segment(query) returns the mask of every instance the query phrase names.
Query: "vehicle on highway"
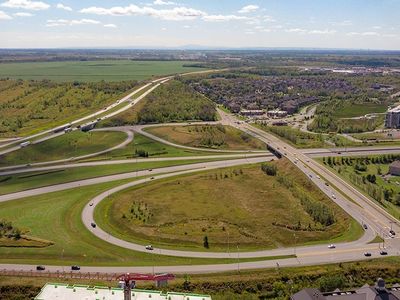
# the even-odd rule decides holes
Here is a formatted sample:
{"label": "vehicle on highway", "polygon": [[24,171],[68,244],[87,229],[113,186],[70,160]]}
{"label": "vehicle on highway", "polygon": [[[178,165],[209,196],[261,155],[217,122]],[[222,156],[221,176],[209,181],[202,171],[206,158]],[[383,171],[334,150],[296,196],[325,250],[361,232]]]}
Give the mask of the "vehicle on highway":
{"label": "vehicle on highway", "polygon": [[45,267],[41,265],[38,265],[36,268],[37,271],[41,271],[45,270]]}
{"label": "vehicle on highway", "polygon": [[154,250],[153,246],[152,245],[148,245],[144,247],[146,248],[144,249],[149,250]]}
{"label": "vehicle on highway", "polygon": [[31,142],[29,141],[24,142],[20,143],[20,147],[22,148],[27,146],[31,144]]}
{"label": "vehicle on highway", "polygon": [[326,184],[324,185],[329,186],[329,183],[327,182],[324,183]]}
{"label": "vehicle on highway", "polygon": [[337,247],[333,244],[331,244],[327,247],[330,249],[334,249]]}
{"label": "vehicle on highway", "polygon": [[369,252],[366,252],[365,251],[364,256],[369,257],[373,255]]}
{"label": "vehicle on highway", "polygon": [[80,270],[80,266],[76,265],[72,265],[74,266],[71,266],[71,270],[76,270],[74,271]]}
{"label": "vehicle on highway", "polygon": [[89,206],[93,206],[93,203],[90,203]]}
{"label": "vehicle on highway", "polygon": [[317,175],[316,178],[319,179],[320,179],[320,176]]}
{"label": "vehicle on highway", "polygon": [[389,234],[390,239],[391,238],[395,238],[395,236],[390,233]]}
{"label": "vehicle on highway", "polygon": [[94,228],[96,228],[96,224],[93,222],[92,221],[91,226]]}
{"label": "vehicle on highway", "polygon": [[149,172],[153,171],[153,169],[148,169]]}
{"label": "vehicle on highway", "polygon": [[153,177],[149,178],[152,180],[155,178]]}
{"label": "vehicle on highway", "polygon": [[336,199],[336,198],[335,194],[332,194],[332,198],[335,199]]}
{"label": "vehicle on highway", "polygon": [[366,225],[364,222],[363,227],[365,230],[368,229],[367,223]]}
{"label": "vehicle on highway", "polygon": [[396,235],[395,231],[391,229],[391,230],[388,232],[394,236],[395,235]]}
{"label": "vehicle on highway", "polygon": [[387,251],[383,250],[381,250],[380,253],[380,255],[387,255],[388,254]]}

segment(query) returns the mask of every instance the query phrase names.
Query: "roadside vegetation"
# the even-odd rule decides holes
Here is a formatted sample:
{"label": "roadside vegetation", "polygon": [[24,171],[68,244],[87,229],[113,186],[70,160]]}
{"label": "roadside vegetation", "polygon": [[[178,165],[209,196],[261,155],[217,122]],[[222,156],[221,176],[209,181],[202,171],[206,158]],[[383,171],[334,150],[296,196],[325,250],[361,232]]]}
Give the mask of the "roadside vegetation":
{"label": "roadside vegetation", "polygon": [[200,125],[178,126],[148,127],[146,131],[168,141],[186,146],[218,149],[241,150],[257,149],[258,150],[265,150],[266,148],[264,143],[246,133],[243,132],[230,126],[224,126],[219,124],[217,125]]}
{"label": "roadside vegetation", "polygon": [[32,144],[18,150],[0,156],[0,166],[4,166],[13,165],[33,163],[71,158],[93,153],[108,149],[121,143],[126,139],[126,134],[122,132],[93,131],[89,132],[73,131],[37,144]]}
{"label": "roadside vegetation", "polygon": [[400,155],[394,154],[388,154],[388,155],[357,157],[325,157],[320,161],[324,164],[335,170],[340,176],[349,181],[367,195],[369,196],[382,206],[395,217],[400,219],[400,177],[391,175],[389,173],[389,165],[393,162],[400,159]]}
{"label": "roadside vegetation", "polygon": [[280,160],[270,164],[277,168],[275,175],[266,175],[259,165],[230,168],[193,175],[163,180],[130,189],[110,196],[96,208],[95,215],[96,222],[107,231],[122,238],[142,243],[148,243],[173,248],[191,248],[199,250],[227,251],[233,244],[243,249],[275,248],[300,244],[313,243],[331,240],[349,240],[357,238],[360,232],[354,225],[352,219],[321,192],[294,166],[288,160]]}
{"label": "roadside vegetation", "polygon": [[104,126],[142,123],[164,123],[169,122],[192,121],[198,120],[203,121],[212,121],[217,120],[215,104],[205,97],[188,86],[177,80],[173,80],[162,85],[146,97],[138,108],[134,108],[115,117],[103,123]]}
{"label": "roadside vegetation", "polygon": [[77,81],[66,83],[57,83],[48,80],[36,81],[30,81],[6,79],[0,79],[0,137],[12,137],[20,135],[27,135],[60,125],[88,114],[107,106],[120,98],[130,90],[139,84],[135,81],[107,82],[102,81],[95,83],[82,83]]}

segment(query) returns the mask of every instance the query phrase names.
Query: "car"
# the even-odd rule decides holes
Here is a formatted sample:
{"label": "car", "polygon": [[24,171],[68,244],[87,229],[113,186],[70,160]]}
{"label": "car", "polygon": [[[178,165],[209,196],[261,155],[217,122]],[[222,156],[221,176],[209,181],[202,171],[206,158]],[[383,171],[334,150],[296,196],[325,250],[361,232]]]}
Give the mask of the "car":
{"label": "car", "polygon": [[45,270],[45,267],[41,265],[38,265],[36,268],[37,271],[41,271]]}
{"label": "car", "polygon": [[74,266],[71,266],[71,270],[76,270],[74,271],[80,270],[80,266],[76,265],[72,265]]}
{"label": "car", "polygon": [[367,223],[366,225],[364,222],[363,227],[365,230],[368,229]]}
{"label": "car", "polygon": [[369,252],[366,252],[365,251],[364,256],[369,257],[373,255]]}
{"label": "car", "polygon": [[387,251],[383,250],[381,250],[380,253],[380,255],[387,255],[388,254]]}
{"label": "car", "polygon": [[395,238],[395,236],[390,233],[389,234],[390,239],[391,238]]}
{"label": "car", "polygon": [[149,251],[154,250],[153,246],[152,245],[149,245],[145,246],[146,251],[147,250],[151,250]]}
{"label": "car", "polygon": [[92,221],[91,226],[94,228],[96,228],[96,224],[93,222]]}
{"label": "car", "polygon": [[388,232],[394,236],[396,235],[395,231],[391,229],[391,230]]}
{"label": "car", "polygon": [[90,203],[89,206],[93,206],[93,203]]}
{"label": "car", "polygon": [[326,184],[324,185],[329,186],[329,183],[327,182],[324,183]]}
{"label": "car", "polygon": [[316,178],[319,179],[320,179],[320,176],[317,175]]}
{"label": "car", "polygon": [[332,198],[335,199],[336,199],[336,198],[335,194],[332,194]]}
{"label": "car", "polygon": [[150,172],[154,170],[152,169],[147,170]]}
{"label": "car", "polygon": [[149,178],[152,180],[155,178],[153,177]]}
{"label": "car", "polygon": [[312,174],[309,174],[309,177],[312,178],[313,177]]}
{"label": "car", "polygon": [[330,249],[334,249],[337,247],[333,244],[331,244],[327,247]]}

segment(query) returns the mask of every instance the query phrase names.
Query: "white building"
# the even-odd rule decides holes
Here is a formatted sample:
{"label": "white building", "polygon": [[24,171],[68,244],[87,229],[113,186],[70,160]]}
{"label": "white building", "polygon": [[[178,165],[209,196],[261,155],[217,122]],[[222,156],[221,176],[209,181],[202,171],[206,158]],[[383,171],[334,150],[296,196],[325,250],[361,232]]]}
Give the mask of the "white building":
{"label": "white building", "polygon": [[[124,290],[120,288],[96,287],[91,287],[83,285],[76,285],[60,284],[48,283],[43,287],[41,291],[35,299],[36,300],[124,300]],[[132,289],[131,294],[132,296],[131,300],[211,300],[211,297],[207,295],[180,293],[165,293],[158,291]]]}
{"label": "white building", "polygon": [[400,105],[387,111],[385,121],[385,127],[388,128],[400,128]]}

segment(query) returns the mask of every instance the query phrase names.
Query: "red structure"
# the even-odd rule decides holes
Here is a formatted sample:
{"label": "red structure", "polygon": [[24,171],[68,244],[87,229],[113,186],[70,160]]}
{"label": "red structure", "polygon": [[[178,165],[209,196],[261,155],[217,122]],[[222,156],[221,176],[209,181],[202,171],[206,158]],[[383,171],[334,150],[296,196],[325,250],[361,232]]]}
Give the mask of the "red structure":
{"label": "red structure", "polygon": [[137,281],[155,281],[157,286],[160,286],[165,284],[169,281],[167,280],[172,280],[176,277],[172,274],[141,274],[137,273],[129,274],[131,273],[127,273],[121,275],[117,277],[117,279],[124,282],[124,300],[131,300],[131,289],[135,287],[136,280]]}

